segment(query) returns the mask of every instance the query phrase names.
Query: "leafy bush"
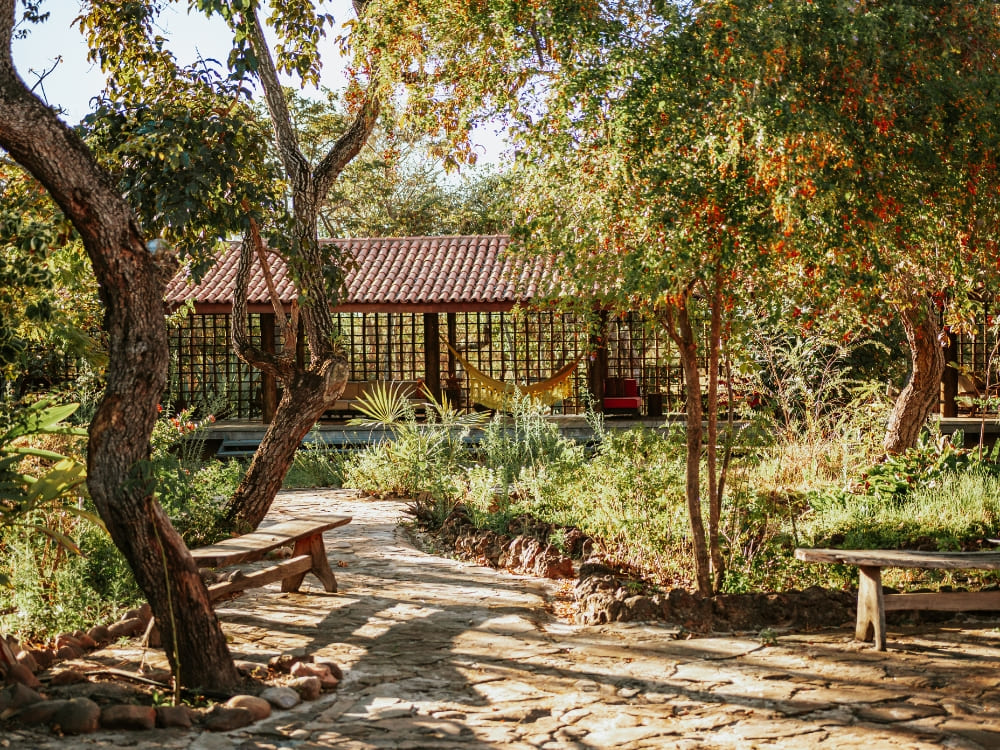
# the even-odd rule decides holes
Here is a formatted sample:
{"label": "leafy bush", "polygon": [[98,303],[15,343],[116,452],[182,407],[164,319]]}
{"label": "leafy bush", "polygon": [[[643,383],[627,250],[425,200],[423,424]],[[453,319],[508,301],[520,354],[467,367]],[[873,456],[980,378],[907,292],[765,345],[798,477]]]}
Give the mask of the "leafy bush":
{"label": "leafy bush", "polygon": [[[64,508],[50,508],[36,523],[36,528],[46,524],[53,534],[14,534],[7,530],[0,541],[0,566],[11,571],[11,587],[0,590],[0,612],[7,612],[0,620],[0,631],[36,635],[59,630],[70,630],[110,618],[117,612],[141,602],[142,596],[127,564],[97,519],[73,505],[72,515]],[[149,466],[156,483],[157,497],[188,546],[194,547],[217,540],[216,523],[228,498],[243,475],[244,467],[237,462],[201,461],[201,433],[205,422],[195,423],[188,412],[172,416],[163,415],[153,430],[153,451]],[[53,541],[64,537],[75,539],[83,555],[75,557]]]}
{"label": "leafy bush", "polygon": [[327,444],[318,431],[314,431],[309,442],[296,452],[292,465],[282,486],[289,489],[329,487],[342,487],[346,457],[334,447]]}

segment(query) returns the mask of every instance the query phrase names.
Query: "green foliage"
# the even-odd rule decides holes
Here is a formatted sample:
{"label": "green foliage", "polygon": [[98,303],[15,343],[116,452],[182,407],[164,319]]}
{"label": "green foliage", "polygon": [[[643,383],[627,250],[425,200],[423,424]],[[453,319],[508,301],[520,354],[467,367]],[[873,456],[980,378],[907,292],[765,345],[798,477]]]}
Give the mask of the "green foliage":
{"label": "green foliage", "polygon": [[[47,401],[40,401],[5,410],[0,415],[0,529],[6,527],[22,534],[41,534],[73,553],[79,554],[80,550],[76,543],[58,528],[44,522],[45,515],[53,512],[85,519],[100,526],[97,518],[77,505],[86,475],[84,464],[37,444],[39,437],[47,435],[84,435],[85,431],[68,426],[64,422],[77,408],[77,404],[57,405]],[[24,467],[30,458],[39,470],[37,475]],[[7,579],[0,572],[0,585]]]}
{"label": "green foliage", "polygon": [[342,486],[346,457],[337,447],[326,444],[319,431],[313,431],[305,445],[299,448],[295,455],[292,466],[282,486],[287,489],[296,488],[309,488],[338,487]]}
{"label": "green foliage", "polygon": [[163,413],[156,423],[151,436],[152,452],[150,461],[152,474],[155,478],[156,498],[171,519],[172,523],[189,548],[210,544],[219,539],[224,506],[242,477],[245,468],[239,461],[223,462],[212,460],[205,462],[203,455],[204,427],[215,419],[210,415],[199,421],[193,419],[194,410],[189,408],[174,415]]}
{"label": "green foliage", "polygon": [[284,189],[275,163],[270,157],[270,134],[267,125],[243,99],[246,94],[241,85],[232,83],[206,61],[191,69],[177,69],[167,91],[122,92],[118,98],[106,94],[82,123],[85,139],[103,164],[117,179],[123,195],[132,207],[148,236],[159,238],[182,257],[193,257],[195,276],[208,265],[218,242],[247,231],[251,219],[270,230],[269,243],[279,249],[286,244]]}
{"label": "green foliage", "polygon": [[[0,591],[0,611],[10,610],[11,615],[0,619],[0,631],[39,634],[93,625],[143,600],[129,566],[93,513],[80,507],[73,491],[67,487],[70,502],[40,504],[20,527],[0,528],[0,567],[10,573],[11,587]],[[154,429],[150,468],[156,484],[157,498],[190,548],[215,541],[219,538],[216,530],[226,498],[230,497],[246,469],[238,462],[202,461],[200,436],[206,420],[195,422],[189,412],[161,416]],[[59,421],[72,414],[72,407],[37,409],[21,416],[13,432],[37,434],[76,435],[83,431],[66,427]],[[38,447],[23,450],[32,458],[52,460],[56,452]],[[82,554],[73,556],[62,542],[72,539]]]}
{"label": "green foliage", "polygon": [[40,185],[21,169],[6,159],[0,159],[0,295],[0,378],[11,379],[15,398],[46,391],[58,384],[58,376],[65,358],[83,358],[100,367],[104,356],[88,332],[97,328],[99,320],[95,286],[80,243],[75,240],[71,227]]}
{"label": "green foliage", "polygon": [[507,407],[510,419],[498,413],[485,428],[480,445],[485,466],[495,474],[504,494],[509,494],[509,488],[526,473],[530,473],[544,466],[557,467],[564,464],[579,464],[583,450],[562,436],[558,425],[545,418],[545,407],[529,396],[519,398],[513,397]]}
{"label": "green foliage", "polygon": [[946,550],[977,549],[989,546],[1000,530],[1000,482],[995,472],[984,472],[975,467],[964,470],[942,472],[935,480],[913,489],[903,497],[855,495],[824,496],[815,500],[815,515],[804,530],[809,545],[865,549],[877,548]]}
{"label": "green foliage", "polygon": [[370,398],[358,400],[359,409],[368,417],[351,420],[356,424],[387,427],[393,436],[350,456],[344,468],[344,484],[370,492],[418,498],[440,522],[463,494],[466,474],[470,461],[464,442],[470,431],[477,428],[485,417],[479,414],[461,414],[452,408],[446,399],[438,401],[427,391],[427,422],[418,424],[406,393],[398,389],[381,385],[370,392]]}

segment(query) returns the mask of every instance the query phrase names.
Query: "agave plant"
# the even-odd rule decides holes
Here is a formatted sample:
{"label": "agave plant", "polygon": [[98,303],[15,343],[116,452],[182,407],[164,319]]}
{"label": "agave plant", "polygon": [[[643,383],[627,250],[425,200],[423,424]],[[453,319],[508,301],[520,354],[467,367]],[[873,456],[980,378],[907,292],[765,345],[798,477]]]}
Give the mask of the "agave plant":
{"label": "agave plant", "polygon": [[[0,434],[0,527],[19,527],[46,535],[72,552],[79,554],[79,547],[67,535],[38,521],[38,511],[56,508],[61,511],[87,520],[103,528],[103,524],[97,516],[77,506],[77,492],[86,479],[86,472],[83,464],[60,453],[31,445],[28,440],[41,435],[86,435],[86,430],[66,424],[65,420],[77,410],[78,404],[55,405],[50,400],[41,400],[4,416]],[[37,476],[22,471],[25,459],[33,457],[46,465],[45,471]],[[6,583],[6,578],[0,573],[0,584]]]}
{"label": "agave plant", "polygon": [[364,416],[351,419],[348,424],[354,426],[395,428],[414,418],[414,411],[409,399],[409,387],[402,383],[394,382],[377,382],[370,388],[363,391],[354,403],[354,407]]}
{"label": "agave plant", "polygon": [[[406,423],[415,419],[414,405],[411,399],[411,386],[398,382],[378,382],[371,388],[363,392],[354,403],[356,409],[362,413],[363,417],[354,418],[347,423],[353,426],[397,428]],[[481,427],[490,418],[487,412],[474,412],[464,413],[454,408],[445,394],[438,400],[425,384],[421,384],[420,389],[421,396],[426,402],[428,421],[444,427],[454,427],[471,428]]]}

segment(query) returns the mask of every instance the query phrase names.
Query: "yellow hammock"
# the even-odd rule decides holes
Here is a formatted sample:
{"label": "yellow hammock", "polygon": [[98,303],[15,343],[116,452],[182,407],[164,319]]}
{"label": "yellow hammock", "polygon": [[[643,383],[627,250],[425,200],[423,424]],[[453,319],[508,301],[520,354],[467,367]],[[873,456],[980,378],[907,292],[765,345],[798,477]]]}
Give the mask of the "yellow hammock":
{"label": "yellow hammock", "polygon": [[572,392],[572,384],[568,380],[582,357],[567,364],[551,377],[543,381],[525,386],[493,379],[476,368],[447,342],[442,342],[447,345],[452,354],[467,372],[470,380],[470,401],[492,409],[503,409],[516,396],[528,396],[548,406],[567,398]]}

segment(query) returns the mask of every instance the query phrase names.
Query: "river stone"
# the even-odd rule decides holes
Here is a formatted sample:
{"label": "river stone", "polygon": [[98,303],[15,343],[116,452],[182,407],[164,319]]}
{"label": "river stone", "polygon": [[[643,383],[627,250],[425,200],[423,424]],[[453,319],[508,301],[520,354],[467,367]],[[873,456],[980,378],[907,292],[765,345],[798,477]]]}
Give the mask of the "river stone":
{"label": "river stone", "polygon": [[37,661],[30,651],[22,650],[16,654],[16,659],[18,663],[23,665],[33,673],[37,673],[40,669]]}
{"label": "river stone", "polygon": [[112,640],[124,637],[128,638],[137,636],[143,633],[145,629],[145,622],[137,617],[131,617],[112,624],[108,629],[109,635]]}
{"label": "river stone", "polygon": [[312,656],[288,653],[284,653],[270,659],[268,665],[273,671],[280,673],[290,673],[293,666],[298,663],[309,663],[313,660]]}
{"label": "river stone", "polygon": [[322,689],[333,689],[337,687],[340,680],[333,675],[329,664],[325,663],[306,664],[304,663],[297,663],[292,667],[291,674],[294,677],[308,677],[312,676],[318,678],[320,681]]}
{"label": "river stone", "polygon": [[87,676],[80,670],[76,668],[70,667],[54,672],[51,678],[51,685],[56,686],[61,686],[81,683],[88,680]]}
{"label": "river stone", "polygon": [[100,721],[101,726],[106,729],[148,730],[154,728],[156,721],[156,712],[154,707],[150,706],[120,704],[105,706],[101,712]]}
{"label": "river stone", "polygon": [[89,733],[97,731],[101,714],[100,705],[87,698],[75,698],[68,701],[66,705],[59,710],[53,718],[53,729],[58,728],[62,733],[71,735]]}
{"label": "river stone", "polygon": [[55,657],[60,660],[71,660],[80,658],[83,654],[83,650],[79,647],[67,644],[58,648],[55,653]]}
{"label": "river stone", "polygon": [[254,714],[249,709],[241,707],[228,707],[216,704],[203,715],[202,724],[207,730],[220,732],[229,731],[246,726],[254,722]]}
{"label": "river stone", "polygon": [[145,603],[140,607],[128,610],[121,619],[124,620],[134,618],[141,620],[145,628],[152,616],[151,606],[147,603]]}
{"label": "river stone", "polygon": [[192,725],[191,710],[186,706],[180,705],[178,706],[159,706],[155,709],[157,726],[165,728],[190,728]]}
{"label": "river stone", "polygon": [[103,625],[99,625],[93,627],[87,631],[87,635],[98,644],[110,642],[111,636],[108,627]]}
{"label": "river stone", "polygon": [[226,707],[239,708],[247,708],[253,715],[255,722],[266,718],[271,714],[271,704],[265,699],[256,696],[248,695],[238,695],[231,698],[224,704]]}
{"label": "river stone", "polygon": [[44,698],[36,691],[20,683],[16,682],[0,691],[0,709],[12,708],[13,709],[21,708],[44,700]]}
{"label": "river stone", "polygon": [[77,648],[82,649],[82,645],[78,638],[71,634],[67,633],[63,633],[56,638],[55,645],[57,650],[65,646],[71,646]]}
{"label": "river stone", "polygon": [[45,648],[41,648],[39,649],[30,649],[26,652],[31,654],[40,669],[44,670],[51,666],[55,660],[55,656],[52,650]]}
{"label": "river stone", "polygon": [[310,701],[318,699],[322,690],[322,683],[319,677],[311,675],[309,676],[297,677],[290,682],[289,686],[297,692],[303,700]]}
{"label": "river stone", "polygon": [[331,675],[339,681],[343,680],[343,671],[340,666],[333,662],[329,661],[317,661],[315,663],[317,667],[324,666],[329,669]]}
{"label": "river stone", "polygon": [[27,706],[21,709],[16,715],[16,721],[24,725],[45,724],[51,723],[56,713],[66,706],[70,700],[51,700],[49,701],[41,701]]}
{"label": "river stone", "polygon": [[289,687],[270,687],[261,692],[259,697],[263,698],[275,708],[287,710],[293,708],[301,702],[301,698],[298,692]]}
{"label": "river stone", "polygon": [[6,679],[8,683],[19,683],[28,687],[34,690],[41,687],[41,683],[31,670],[23,664],[18,662],[13,664],[9,664]]}

